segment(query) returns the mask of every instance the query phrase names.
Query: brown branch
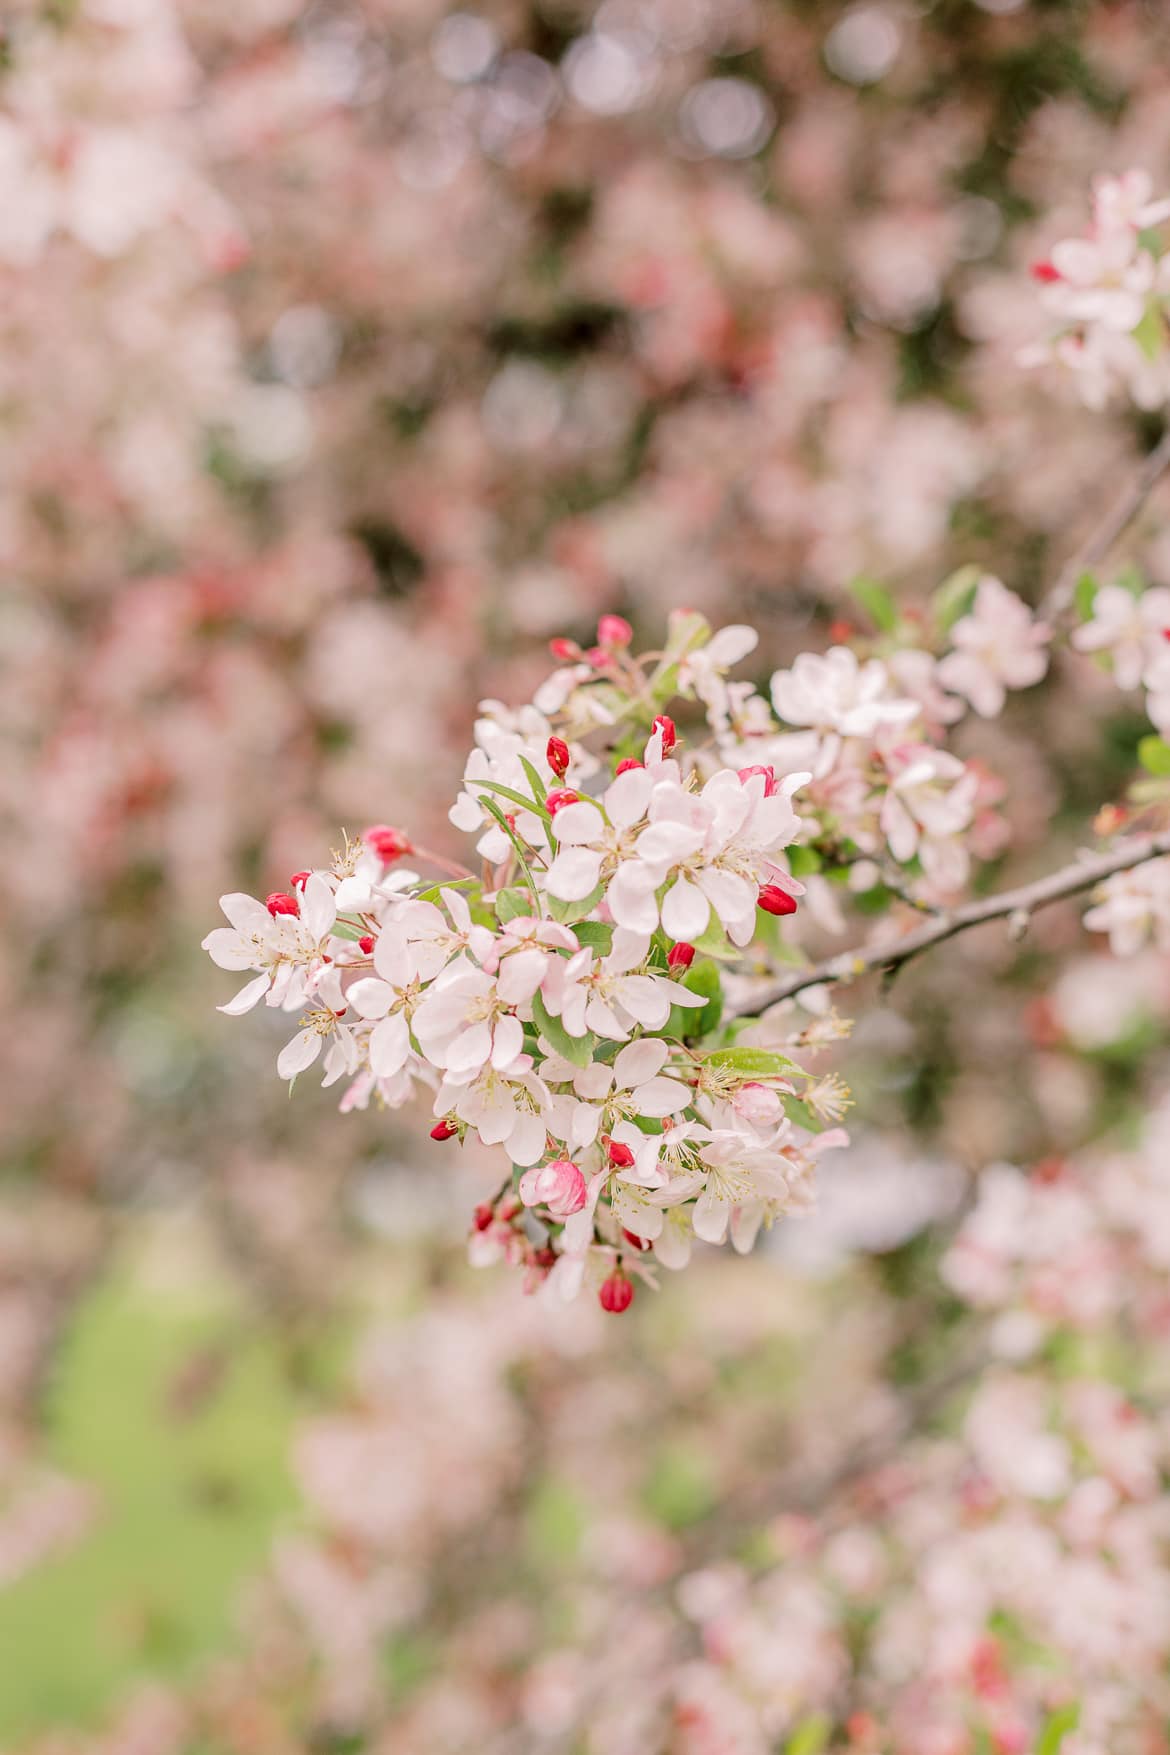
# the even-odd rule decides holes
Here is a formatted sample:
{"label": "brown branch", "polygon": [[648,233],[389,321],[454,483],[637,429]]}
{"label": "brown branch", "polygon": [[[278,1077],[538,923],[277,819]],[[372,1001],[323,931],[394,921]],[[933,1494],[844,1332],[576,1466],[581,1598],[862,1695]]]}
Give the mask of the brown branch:
{"label": "brown branch", "polygon": [[1129,839],[1111,852],[1081,859],[1032,883],[976,900],[945,912],[892,943],[849,951],[810,965],[770,985],[748,1000],[728,1008],[729,1017],[755,1015],[814,984],[851,982],[873,971],[893,972],[915,956],[975,926],[1000,918],[1017,917],[1023,929],[1034,911],[1091,888],[1111,876],[1170,853],[1170,829]]}
{"label": "brown branch", "polygon": [[1042,620],[1054,621],[1071,606],[1080,576],[1103,561],[1115,543],[1140,512],[1153,489],[1170,466],[1170,427],[1157,446],[1147,455],[1133,480],[1083,543],[1065,563],[1051,588],[1042,600],[1037,613]]}

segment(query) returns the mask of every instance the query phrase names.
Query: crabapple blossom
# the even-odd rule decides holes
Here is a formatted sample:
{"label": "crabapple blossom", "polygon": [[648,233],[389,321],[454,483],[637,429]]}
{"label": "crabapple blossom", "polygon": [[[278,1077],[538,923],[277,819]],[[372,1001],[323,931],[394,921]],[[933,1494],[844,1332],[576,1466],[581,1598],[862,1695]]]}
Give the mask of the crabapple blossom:
{"label": "crabapple blossom", "polygon": [[1118,687],[1129,690],[1141,684],[1150,663],[1163,653],[1170,624],[1170,589],[1158,588],[1147,590],[1137,595],[1120,585],[1101,585],[1093,595],[1091,617],[1075,629],[1070,636],[1072,645],[1080,651],[1102,653],[1108,656]]}
{"label": "crabapple blossom", "polygon": [[944,657],[938,668],[938,679],[943,687],[966,698],[981,716],[993,717],[1003,710],[1006,690],[1028,688],[1045,676],[1048,664],[1048,631],[1034,620],[1027,606],[996,578],[987,574],[979,581],[972,610],[955,624],[950,635],[953,650]]}

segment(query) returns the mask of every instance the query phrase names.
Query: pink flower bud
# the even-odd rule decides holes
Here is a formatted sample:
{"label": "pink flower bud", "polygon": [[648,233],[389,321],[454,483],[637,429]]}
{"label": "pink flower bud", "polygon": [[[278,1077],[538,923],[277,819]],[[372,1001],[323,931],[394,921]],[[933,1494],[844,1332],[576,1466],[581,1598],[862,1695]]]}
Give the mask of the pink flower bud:
{"label": "pink flower bud", "polygon": [[632,770],[644,768],[644,763],[639,759],[628,757],[618,763],[615,772],[615,777]]}
{"label": "pink flower bud", "polygon": [[769,797],[774,796],[777,790],[777,783],[774,768],[770,765],[753,765],[738,770],[738,777],[742,783],[746,783],[752,776],[759,775],[764,776],[765,784],[765,796]]}
{"label": "pink flower bud", "polygon": [[527,1207],[544,1205],[554,1218],[566,1218],[581,1210],[587,1202],[587,1190],[584,1178],[578,1166],[565,1158],[543,1166],[535,1166],[524,1173],[519,1182],[518,1191],[521,1199]]}
{"label": "pink flower bud", "polygon": [[457,1125],[445,1119],[438,1122],[430,1131],[430,1137],[434,1140],[442,1142],[456,1136],[458,1132]]}
{"label": "pink flower bud", "polygon": [[403,830],[379,823],[366,828],[363,833],[363,841],[387,864],[413,852],[412,844]]}
{"label": "pink flower bud", "polygon": [[771,914],[778,916],[786,916],[795,913],[797,909],[797,900],[777,885],[769,884],[761,887],[757,900],[760,908]]}
{"label": "pink flower bud", "polygon": [[664,756],[668,756],[674,748],[677,742],[677,731],[673,719],[666,715],[659,715],[653,720],[652,731],[662,731],[662,747]]}
{"label": "pink flower bud", "polygon": [[672,946],[668,954],[668,966],[672,969],[690,967],[694,960],[696,953],[694,945],[680,940]]}
{"label": "pink flower bud", "polygon": [[632,643],[633,629],[626,619],[616,614],[606,614],[601,617],[598,626],[598,641],[604,648],[619,649],[627,647]]}
{"label": "pink flower bud", "polygon": [[599,1291],[599,1301],[603,1310],[609,1313],[619,1314],[625,1311],[633,1301],[634,1293],[634,1286],[621,1270],[617,1268],[602,1284]]}
{"label": "pink flower bud", "polygon": [[309,870],[302,870],[292,875],[289,881],[291,891],[295,891],[303,888],[312,874]]}
{"label": "pink flower bud", "polygon": [[777,1092],[757,1082],[744,1084],[732,1099],[732,1107],[739,1116],[753,1126],[764,1127],[774,1125],[783,1115],[782,1100]]}
{"label": "pink flower bud", "polygon": [[571,789],[555,789],[546,796],[545,804],[551,816],[555,816],[558,811],[571,804],[579,802],[579,794]]}
{"label": "pink flower bud", "polygon": [[479,1233],[485,1230],[494,1222],[494,1206],[489,1202],[482,1202],[476,1206],[473,1216],[474,1229]]}
{"label": "pink flower bud", "polygon": [[557,736],[550,736],[547,743],[546,755],[549,766],[555,775],[559,778],[563,778],[569,765],[570,753],[567,743]]}
{"label": "pink flower bud", "polygon": [[282,892],[271,892],[266,899],[266,906],[268,911],[274,918],[278,915],[299,915],[299,903],[296,897],[291,894]]}
{"label": "pink flower bud", "polygon": [[564,637],[556,637],[549,641],[549,650],[554,659],[562,663],[572,661],[580,656],[580,649],[576,642]]}

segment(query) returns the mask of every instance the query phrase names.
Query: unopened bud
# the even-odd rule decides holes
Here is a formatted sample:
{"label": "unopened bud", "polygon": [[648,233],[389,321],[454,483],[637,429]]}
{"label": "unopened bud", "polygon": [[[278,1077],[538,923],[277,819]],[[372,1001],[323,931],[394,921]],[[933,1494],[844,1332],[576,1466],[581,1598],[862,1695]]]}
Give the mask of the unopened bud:
{"label": "unopened bud", "polygon": [[387,825],[379,824],[368,827],[364,830],[362,838],[365,843],[384,863],[389,864],[404,856],[413,852],[412,844],[403,830]]}
{"label": "unopened bud", "polygon": [[568,662],[580,656],[580,649],[574,641],[564,637],[556,637],[549,641],[549,649],[552,657],[560,662]]}
{"label": "unopened bud", "polygon": [[632,770],[644,768],[644,764],[640,759],[629,757],[620,761],[617,765],[615,772],[615,777]]}
{"label": "unopened bud", "polygon": [[797,899],[777,885],[769,884],[761,887],[757,899],[759,907],[768,913],[778,916],[786,916],[795,913],[797,909]]}
{"label": "unopened bud", "polygon": [[629,1247],[640,1253],[648,1252],[652,1246],[650,1240],[641,1237],[637,1234],[623,1227],[622,1234],[623,1238]]}
{"label": "unopened bud", "polygon": [[482,1202],[476,1206],[473,1216],[474,1229],[478,1232],[486,1230],[492,1223],[494,1219],[494,1208],[490,1202]]}
{"label": "unopened bud", "polygon": [[616,1168],[628,1168],[634,1166],[635,1158],[633,1150],[623,1143],[614,1140],[606,1136],[603,1142],[606,1147],[609,1163]]}
{"label": "unopened bud", "polygon": [[656,717],[653,722],[652,731],[662,733],[662,747],[664,756],[668,756],[674,748],[677,742],[677,731],[673,719],[664,714]]}
{"label": "unopened bud", "polygon": [[668,965],[671,969],[682,968],[689,968],[694,961],[696,953],[695,946],[684,941],[680,941],[672,945],[667,957]]}
{"label": "unopened bud", "polygon": [[782,1100],[777,1092],[757,1082],[749,1082],[740,1088],[732,1100],[732,1107],[739,1116],[751,1125],[759,1127],[769,1127],[778,1122],[784,1114]]}
{"label": "unopened bud", "polygon": [[1042,284],[1052,284],[1058,282],[1062,279],[1061,273],[1049,259],[1042,259],[1034,262],[1030,265],[1029,271],[1033,279]]}
{"label": "unopened bud", "polygon": [[571,789],[555,789],[546,796],[545,804],[551,816],[555,816],[558,811],[572,804],[579,802],[579,794]]}
{"label": "unopened bud", "polygon": [[550,736],[547,743],[546,756],[549,766],[554,774],[559,778],[563,778],[568,768],[570,759],[570,752],[567,743],[562,739],[556,736]]}
{"label": "unopened bud", "polygon": [[358,945],[363,954],[367,956],[371,955],[375,946],[375,939],[370,935],[364,935],[358,939]]}
{"label": "unopened bud", "polygon": [[286,915],[294,916],[299,915],[299,902],[294,895],[283,892],[271,892],[266,899],[266,907],[271,916]]}
{"label": "unopened bud", "polygon": [[312,874],[309,870],[302,870],[292,875],[289,881],[290,885],[290,890],[295,891],[303,888]]}
{"label": "unopened bud", "polygon": [[545,1206],[554,1218],[566,1218],[581,1210],[587,1202],[587,1190],[585,1180],[577,1165],[566,1159],[561,1159],[544,1166],[535,1166],[524,1173],[518,1184],[518,1194],[526,1207]]}
{"label": "unopened bud", "polygon": [[618,1315],[628,1309],[634,1298],[634,1286],[621,1270],[617,1269],[605,1279],[599,1290],[599,1301],[604,1311]]}
{"label": "unopened bud", "polygon": [[633,629],[628,621],[616,614],[606,614],[601,617],[598,626],[598,640],[601,646],[612,649],[621,649],[629,646],[633,637]]}
{"label": "unopened bud", "polygon": [[442,1142],[456,1136],[458,1132],[458,1126],[447,1118],[438,1122],[430,1131],[430,1137],[434,1140]]}
{"label": "unopened bud", "polygon": [[831,621],[828,631],[830,642],[835,645],[844,644],[848,642],[854,637],[856,630],[853,624],[849,620],[842,618],[837,618]]}

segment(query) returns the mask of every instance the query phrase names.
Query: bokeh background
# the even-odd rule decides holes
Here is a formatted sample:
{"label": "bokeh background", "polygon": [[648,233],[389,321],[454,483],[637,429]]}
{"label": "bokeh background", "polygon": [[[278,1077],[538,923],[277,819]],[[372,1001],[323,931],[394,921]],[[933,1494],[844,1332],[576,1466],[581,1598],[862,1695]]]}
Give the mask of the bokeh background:
{"label": "bokeh background", "polygon": [[[372,819],[456,850],[447,816],[479,698],[527,699],[560,632],[587,640],[600,610],[623,612],[651,647],[674,606],[760,626],[759,676],[856,614],[848,580],[878,576],[911,605],[961,562],[986,563],[1033,601],[1158,428],[1149,417],[1086,414],[1063,383],[1015,363],[1038,320],[1026,264],[1083,222],[1089,177],[1136,163],[1170,179],[1170,17],[1156,1],[487,0],[461,11],[432,0],[9,0],[0,17],[0,885],[5,930],[0,985],[0,1748],[43,1755],[461,1755],[771,1755],[780,1749],[1017,1755],[1070,1692],[1104,1723],[1129,1685],[1137,1724],[1084,1750],[1164,1750],[1167,1608],[1156,1562],[1104,1657],[1057,1630],[1049,1666],[1019,1657],[1012,1614],[978,1597],[982,1657],[940,1661],[945,1710],[918,1696],[932,1630],[964,1591],[934,1590],[947,1542],[980,1470],[958,1436],[972,1382],[1000,1399],[941,1260],[988,1164],[1047,1162],[1134,1129],[1161,1076],[1170,985],[1160,959],[1114,966],[1058,910],[1023,952],[983,935],[872,996],[837,1065],[857,1090],[853,1147],[814,1218],[787,1226],[748,1262],[711,1256],[618,1323],[583,1305],[551,1317],[504,1275],[463,1266],[466,1217],[496,1172],[430,1144],[422,1115],[338,1116],[331,1094],[277,1083],[280,1018],[223,1019],[224,981],[198,949],[224,890],[270,891]],[[1008,784],[1009,880],[1075,846],[1086,810],[1121,788],[1140,729],[1102,677],[1054,680],[968,739]],[[914,1456],[930,1483],[920,1527],[887,1529],[890,1459]],[[1134,1319],[1111,1312],[1093,1367],[1129,1385]],[[1151,578],[1170,580],[1170,536],[1151,515],[1130,545]],[[996,1664],[1040,1675],[1013,1731]],[[1167,1502],[1150,1489],[1153,1555]]]}

